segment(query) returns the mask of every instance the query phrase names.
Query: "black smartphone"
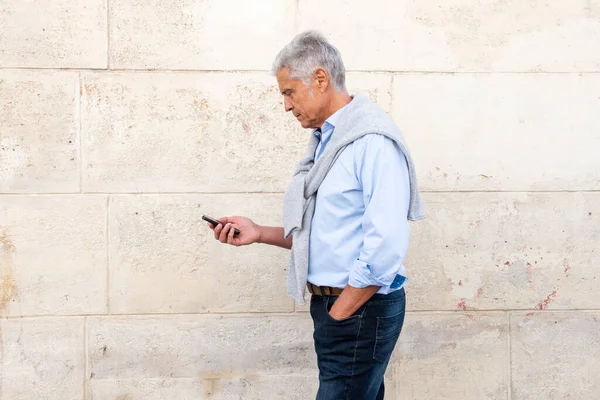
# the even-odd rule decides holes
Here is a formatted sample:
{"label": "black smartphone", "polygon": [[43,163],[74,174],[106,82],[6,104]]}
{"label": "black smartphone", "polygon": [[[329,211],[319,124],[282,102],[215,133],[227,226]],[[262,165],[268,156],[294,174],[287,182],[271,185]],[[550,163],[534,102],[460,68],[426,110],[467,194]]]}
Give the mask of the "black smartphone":
{"label": "black smartphone", "polygon": [[[224,224],[216,219],[206,215],[204,215],[203,214],[202,219],[210,223],[215,227],[220,224],[224,226],[226,224]],[[240,231],[236,228],[234,228],[234,233],[235,235],[239,235],[240,233]]]}

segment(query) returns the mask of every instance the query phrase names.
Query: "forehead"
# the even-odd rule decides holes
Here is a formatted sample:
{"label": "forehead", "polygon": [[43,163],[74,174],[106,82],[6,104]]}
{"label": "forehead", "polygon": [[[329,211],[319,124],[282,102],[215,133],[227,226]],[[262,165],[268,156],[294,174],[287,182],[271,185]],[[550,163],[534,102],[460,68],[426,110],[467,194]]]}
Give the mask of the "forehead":
{"label": "forehead", "polygon": [[289,69],[284,67],[278,71],[276,75],[280,91],[284,91],[288,89],[292,89],[297,87],[298,85],[302,85],[302,80],[298,79],[291,78]]}

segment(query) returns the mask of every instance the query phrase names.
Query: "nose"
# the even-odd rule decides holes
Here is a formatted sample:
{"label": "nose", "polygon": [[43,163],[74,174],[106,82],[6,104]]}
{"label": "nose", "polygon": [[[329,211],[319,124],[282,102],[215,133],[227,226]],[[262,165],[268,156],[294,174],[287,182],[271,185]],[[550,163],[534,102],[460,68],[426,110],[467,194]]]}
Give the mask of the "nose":
{"label": "nose", "polygon": [[284,107],[286,112],[292,111],[293,107],[291,103],[287,97],[284,97]]}

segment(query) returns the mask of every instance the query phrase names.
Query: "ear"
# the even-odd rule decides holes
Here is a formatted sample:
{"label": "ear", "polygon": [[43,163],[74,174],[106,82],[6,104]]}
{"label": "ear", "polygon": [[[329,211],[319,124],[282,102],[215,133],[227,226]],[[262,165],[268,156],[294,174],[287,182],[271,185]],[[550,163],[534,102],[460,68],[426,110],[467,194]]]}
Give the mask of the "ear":
{"label": "ear", "polygon": [[316,83],[317,89],[321,91],[321,92],[325,92],[327,89],[329,85],[329,76],[327,72],[322,68],[319,68],[315,71],[314,76]]}

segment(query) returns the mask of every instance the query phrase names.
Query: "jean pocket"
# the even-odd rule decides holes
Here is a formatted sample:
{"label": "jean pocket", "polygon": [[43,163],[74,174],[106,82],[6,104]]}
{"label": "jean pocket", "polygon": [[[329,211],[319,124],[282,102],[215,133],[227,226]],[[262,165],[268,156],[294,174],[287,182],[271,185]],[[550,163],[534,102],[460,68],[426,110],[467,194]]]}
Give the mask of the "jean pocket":
{"label": "jean pocket", "polygon": [[331,323],[338,324],[342,324],[353,321],[359,318],[362,314],[365,308],[363,304],[354,314],[349,317],[339,320],[336,319],[331,316],[330,311],[333,305],[337,299],[337,297],[326,297],[324,303],[323,301],[324,306],[324,310],[327,318]]}
{"label": "jean pocket", "polygon": [[399,338],[403,325],[405,312],[403,311],[394,315],[377,318],[376,337],[373,358],[380,362],[387,362],[389,359]]}

